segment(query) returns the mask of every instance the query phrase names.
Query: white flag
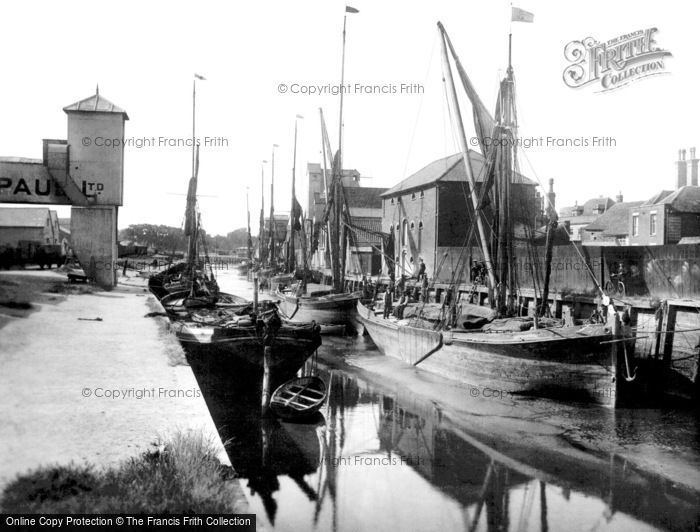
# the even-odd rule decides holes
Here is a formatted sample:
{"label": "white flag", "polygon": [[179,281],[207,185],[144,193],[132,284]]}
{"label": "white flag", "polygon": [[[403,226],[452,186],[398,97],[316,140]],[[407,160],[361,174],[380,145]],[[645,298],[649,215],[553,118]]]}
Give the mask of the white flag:
{"label": "white flag", "polygon": [[512,21],[521,22],[525,22],[532,23],[534,20],[534,14],[516,7],[512,7]]}

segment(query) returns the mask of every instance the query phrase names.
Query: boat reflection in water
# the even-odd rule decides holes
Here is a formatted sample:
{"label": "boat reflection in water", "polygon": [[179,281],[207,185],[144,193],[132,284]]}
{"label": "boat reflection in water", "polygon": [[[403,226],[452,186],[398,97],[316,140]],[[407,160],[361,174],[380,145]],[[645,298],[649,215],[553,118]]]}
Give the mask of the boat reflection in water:
{"label": "boat reflection in water", "polygon": [[216,375],[197,375],[211,414],[259,522],[270,529],[334,531],[455,530],[503,531],[508,530],[635,530],[694,529],[700,518],[697,492],[676,487],[636,468],[616,457],[567,458],[548,448],[536,453],[518,447],[518,442],[479,438],[433,405],[405,390],[393,391],[334,370],[321,372],[329,387],[329,399],[317,421],[303,425],[260,418],[256,391]]}

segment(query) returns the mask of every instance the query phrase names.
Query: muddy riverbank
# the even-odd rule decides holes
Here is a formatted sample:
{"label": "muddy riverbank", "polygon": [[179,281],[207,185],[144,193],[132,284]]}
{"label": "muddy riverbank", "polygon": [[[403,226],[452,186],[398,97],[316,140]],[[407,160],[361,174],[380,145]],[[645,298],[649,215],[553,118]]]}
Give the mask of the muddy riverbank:
{"label": "muddy riverbank", "polygon": [[[84,285],[69,285],[64,275],[55,272],[27,270],[0,272],[0,388],[0,488],[15,476],[41,465],[51,464],[84,463],[108,467],[148,450],[152,442],[180,431],[192,430],[210,436],[218,443],[220,459],[229,464],[196,381],[175,338],[167,331],[167,319],[148,315],[159,307],[145,288],[145,280],[137,278],[124,279],[114,291],[103,291]],[[240,499],[241,506],[245,511],[245,499]]]}

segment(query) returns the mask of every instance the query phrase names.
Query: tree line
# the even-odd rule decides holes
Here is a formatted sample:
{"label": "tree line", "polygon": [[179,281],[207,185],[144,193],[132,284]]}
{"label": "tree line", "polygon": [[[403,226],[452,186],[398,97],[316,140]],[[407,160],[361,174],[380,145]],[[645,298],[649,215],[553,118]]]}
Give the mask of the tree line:
{"label": "tree line", "polygon": [[[119,231],[119,242],[128,241],[134,244],[147,246],[161,253],[186,252],[188,239],[182,228],[163,225],[143,224],[135,224]],[[224,235],[210,235],[205,232],[205,241],[209,252],[217,251],[227,253],[247,245],[247,228],[239,228]],[[253,247],[257,246],[257,237],[253,237]]]}

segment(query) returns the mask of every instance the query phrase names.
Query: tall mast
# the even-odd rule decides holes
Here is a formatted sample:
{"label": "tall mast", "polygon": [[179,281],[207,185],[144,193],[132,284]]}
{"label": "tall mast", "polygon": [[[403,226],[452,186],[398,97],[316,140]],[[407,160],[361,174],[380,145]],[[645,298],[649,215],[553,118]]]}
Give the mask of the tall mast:
{"label": "tall mast", "polygon": [[270,218],[269,241],[270,245],[269,254],[269,263],[270,267],[273,267],[275,262],[275,234],[274,211],[274,181],[275,159],[275,148],[279,146],[277,144],[273,144],[272,150],[271,167],[272,165],[271,174],[271,195]]}
{"label": "tall mast", "polygon": [[346,39],[347,13],[358,13],[358,10],[346,5],[344,16],[342,38],[342,53],[341,70],[340,91],[339,124],[338,158],[337,169],[337,181],[334,185],[334,209],[333,209],[335,232],[339,248],[335,258],[339,263],[339,278],[334,280],[334,290],[343,290],[345,267],[344,261],[340,258],[345,256],[345,232],[341,224],[341,216],[343,201],[342,185],[343,171],[343,127],[344,87]]}
{"label": "tall mast", "polygon": [[252,259],[252,238],[250,222],[249,194],[248,187],[246,187],[246,195],[247,217],[247,256],[249,263]]}
{"label": "tall mast", "polygon": [[205,81],[207,79],[203,76],[195,73],[193,79],[192,104],[192,176],[195,172],[196,157],[195,152],[195,147],[197,146],[196,131],[196,81],[199,80]]}
{"label": "tall mast", "polygon": [[[332,155],[329,144],[325,122],[322,109],[319,108],[321,124],[322,136],[323,171],[323,178],[324,190],[327,206],[332,200],[330,194],[333,190],[332,185],[329,188],[328,179],[327,158]],[[326,222],[326,243],[333,275],[335,275],[333,268],[335,258],[334,257],[332,241],[333,237],[332,224],[330,217],[327,217]],[[331,175],[331,180],[334,178]],[[333,166],[331,161],[331,168]]]}
{"label": "tall mast", "polygon": [[346,8],[343,25],[342,40],[342,52],[341,69],[340,92],[339,121],[339,140],[338,149],[340,154],[339,157],[339,166],[342,179],[342,155],[343,141],[342,143],[343,135],[343,115],[344,93],[344,83],[345,61],[346,38],[347,6]]}
{"label": "tall mast", "polygon": [[482,250],[483,255],[487,270],[491,289],[496,288],[496,278],[480,209],[475,180],[473,175],[466,136],[463,125],[462,118],[447,51],[446,39],[446,33],[442,24],[438,21],[438,27],[441,33],[441,46],[443,59],[449,91],[452,99],[454,112],[459,135],[458,136],[463,157],[467,179],[469,184],[470,194]]}
{"label": "tall mast", "polygon": [[261,164],[261,205],[259,225],[259,233],[258,256],[260,267],[262,267],[264,260],[265,255],[264,214],[264,165],[268,162],[264,159]]}
{"label": "tall mast", "polygon": [[196,73],[193,79],[192,104],[192,163],[191,161],[192,169],[192,175],[194,175],[195,169],[195,153],[196,137],[195,135],[196,121]]}
{"label": "tall mast", "polygon": [[508,65],[506,78],[502,81],[500,95],[502,114],[497,125],[499,136],[503,137],[500,153],[504,172],[499,172],[500,180],[496,185],[499,190],[499,223],[498,258],[500,288],[497,295],[497,310],[509,314],[514,313],[513,302],[513,293],[516,287],[513,241],[513,220],[511,214],[512,176],[516,167],[515,160],[517,147],[515,143],[517,132],[517,126],[514,108],[514,79],[511,59],[512,55],[512,32],[509,36],[509,46]]}
{"label": "tall mast", "polygon": [[289,223],[289,239],[287,263],[287,269],[290,274],[295,270],[295,259],[294,226],[297,200],[295,194],[295,182],[296,166],[297,144],[298,120],[303,118],[302,116],[297,114],[295,119],[294,136],[293,168],[292,171],[292,193],[290,214]]}

